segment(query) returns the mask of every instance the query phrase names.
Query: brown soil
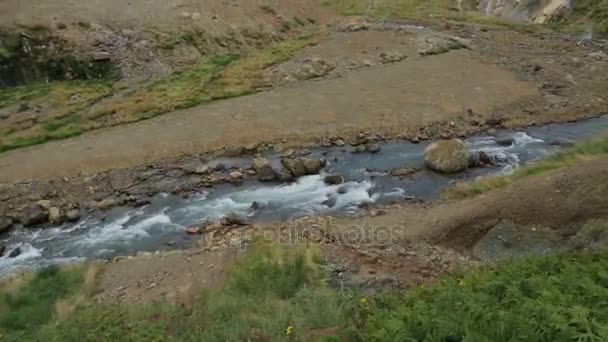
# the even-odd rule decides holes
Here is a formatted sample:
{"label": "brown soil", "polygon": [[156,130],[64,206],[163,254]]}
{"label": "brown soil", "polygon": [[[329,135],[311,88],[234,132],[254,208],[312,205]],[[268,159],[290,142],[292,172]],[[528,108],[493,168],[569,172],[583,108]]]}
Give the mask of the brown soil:
{"label": "brown soil", "polygon": [[149,302],[168,302],[187,305],[191,303],[201,291],[221,286],[226,270],[236,255],[233,249],[224,249],[217,251],[192,251],[151,254],[125,259],[117,259],[112,263],[103,266],[98,286],[100,291],[97,296],[100,300],[106,301]]}

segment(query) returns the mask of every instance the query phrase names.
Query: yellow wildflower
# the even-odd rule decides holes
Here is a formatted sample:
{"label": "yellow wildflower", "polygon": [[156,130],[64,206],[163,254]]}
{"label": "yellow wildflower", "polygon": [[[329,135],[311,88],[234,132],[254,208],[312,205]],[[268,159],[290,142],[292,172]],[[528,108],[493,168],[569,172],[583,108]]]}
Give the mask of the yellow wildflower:
{"label": "yellow wildflower", "polygon": [[464,280],[461,279],[459,282],[459,286],[461,287],[465,286],[465,284]]}
{"label": "yellow wildflower", "polygon": [[363,297],[365,298],[361,298],[360,301],[360,303],[364,305],[367,304],[368,301],[367,298]]}
{"label": "yellow wildflower", "polygon": [[287,335],[291,335],[293,333],[293,329],[294,329],[292,325],[289,325],[286,329],[286,333]]}

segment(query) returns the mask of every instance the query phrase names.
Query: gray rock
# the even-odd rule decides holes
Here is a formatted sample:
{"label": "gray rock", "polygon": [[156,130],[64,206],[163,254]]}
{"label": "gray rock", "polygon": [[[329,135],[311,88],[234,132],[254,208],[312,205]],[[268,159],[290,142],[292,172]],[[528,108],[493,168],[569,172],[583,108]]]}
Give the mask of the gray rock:
{"label": "gray rock", "polygon": [[429,168],[433,170],[445,173],[455,173],[466,169],[469,164],[469,153],[464,143],[459,139],[436,141],[427,147],[424,154],[425,160],[425,165]]}
{"label": "gray rock", "polygon": [[408,57],[405,54],[397,52],[384,52],[379,55],[379,56],[381,63],[386,64],[399,62],[404,60]]}
{"label": "gray rock", "polygon": [[6,251],[6,247],[2,244],[0,244],[0,258],[4,255]]}
{"label": "gray rock", "polygon": [[381,151],[381,148],[379,144],[371,143],[367,144],[365,146],[366,151],[372,153],[377,153]]}
{"label": "gray rock", "polygon": [[302,162],[306,171],[306,174],[310,175],[317,174],[320,172],[324,165],[322,160],[318,159],[302,158]]}
{"label": "gray rock", "polygon": [[9,251],[8,258],[15,258],[21,254],[21,248],[19,247],[17,247],[10,252]]}
{"label": "gray rock", "polygon": [[34,226],[34,225],[46,223],[48,219],[48,214],[43,208],[43,207],[38,204],[33,204],[35,205],[30,205],[26,207],[21,211],[20,222],[26,227]]}
{"label": "gray rock", "polygon": [[306,169],[300,159],[285,158],[281,160],[281,163],[291,176],[297,178],[302,176],[306,174]]}
{"label": "gray rock", "polygon": [[330,195],[326,200],[322,202],[322,205],[324,205],[328,207],[328,208],[332,208],[336,205],[337,201],[337,196],[333,195]]}
{"label": "gray rock", "polygon": [[342,23],[339,24],[338,29],[339,31],[348,32],[355,32],[365,30],[369,30],[370,26],[369,22],[363,17],[350,17],[345,19]]}
{"label": "gray rock", "polygon": [[230,213],[222,218],[220,224],[225,227],[228,226],[243,226],[248,224],[247,222],[236,214],[234,213]]}
{"label": "gray rock", "polygon": [[264,158],[255,158],[252,162],[252,167],[256,172],[260,181],[272,181],[277,178],[277,174],[272,167],[271,163],[268,159]]}
{"label": "gray rock", "polygon": [[80,218],[80,211],[77,209],[70,209],[72,210],[68,210],[66,214],[66,220],[70,222],[74,222],[79,220]]}
{"label": "gray rock", "polygon": [[47,211],[51,208],[52,204],[50,200],[41,200],[36,203],[43,208],[43,209]]}
{"label": "gray rock", "polygon": [[470,154],[469,159],[469,167],[483,167],[488,165],[492,165],[494,164],[494,160],[486,153],[482,151],[477,151],[479,152],[472,153]]}
{"label": "gray rock", "polygon": [[12,218],[5,216],[1,216],[0,219],[0,234],[9,231],[12,226],[13,222]]}
{"label": "gray rock", "polygon": [[113,198],[106,198],[106,199],[99,201],[95,204],[96,208],[100,210],[107,210],[118,205],[119,203],[119,201],[117,199]]}
{"label": "gray rock", "polygon": [[452,50],[463,49],[463,48],[470,49],[470,44],[467,40],[457,37],[433,36],[432,37],[428,37],[424,40],[423,45],[419,50],[419,54],[423,56],[434,55],[440,54],[448,52]]}
{"label": "gray rock", "polygon": [[51,223],[55,224],[59,224],[63,222],[65,218],[63,211],[59,208],[55,207],[51,207],[48,211],[48,218],[50,222]]}
{"label": "gray rock", "polygon": [[108,52],[103,51],[95,53],[94,53],[92,57],[94,61],[100,62],[103,61],[109,61],[111,58],[111,54]]}
{"label": "gray rock", "polygon": [[404,177],[409,176],[418,172],[419,170],[415,168],[407,167],[403,167],[401,168],[395,169],[390,171],[391,176],[396,177]]}
{"label": "gray rock", "polygon": [[503,146],[510,146],[514,144],[515,142],[514,138],[513,137],[509,137],[504,136],[500,137],[496,137],[496,139],[495,140],[498,145]]}
{"label": "gray rock", "polygon": [[335,65],[324,60],[318,58],[314,58],[305,62],[304,65],[297,70],[294,75],[296,79],[304,80],[322,77],[327,75],[335,69]]}
{"label": "gray rock", "polygon": [[344,182],[344,177],[340,175],[327,175],[324,180],[325,184],[330,185],[336,185],[343,184]]}
{"label": "gray rock", "polygon": [[354,147],[353,153],[358,154],[358,153],[362,153],[366,152],[366,148],[365,145],[358,145]]}

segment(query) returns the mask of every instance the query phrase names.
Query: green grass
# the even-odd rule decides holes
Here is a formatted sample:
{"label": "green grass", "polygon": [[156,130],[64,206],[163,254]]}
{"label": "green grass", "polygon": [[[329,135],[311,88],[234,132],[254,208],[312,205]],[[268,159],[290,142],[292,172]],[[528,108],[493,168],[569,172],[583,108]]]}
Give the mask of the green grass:
{"label": "green grass", "polygon": [[[516,260],[446,276],[433,284],[404,291],[391,292],[369,297],[333,290],[326,285],[325,274],[319,267],[320,260],[315,250],[300,248],[283,248],[256,242],[246,256],[240,258],[230,270],[223,288],[202,293],[188,307],[160,303],[150,305],[82,302],[64,315],[53,314],[57,299],[73,296],[83,282],[82,273],[62,273],[56,269],[44,271],[17,286],[1,288],[4,298],[1,304],[11,303],[10,311],[1,306],[0,335],[9,341],[312,341],[606,341],[608,335],[608,254],[564,255]],[[8,290],[13,299],[6,300]]]}
{"label": "green grass", "polygon": [[176,110],[190,108],[210,101],[251,94],[269,85],[268,75],[263,72],[268,67],[287,60],[298,51],[316,42],[319,36],[315,35],[304,35],[278,43],[245,55],[230,54],[206,57],[195,64],[177,71],[168,76],[152,82],[137,89],[119,92],[112,87],[111,81],[74,81],[32,85],[0,90],[0,108],[14,113],[22,102],[32,107],[40,105],[48,115],[39,122],[25,128],[20,123],[7,121],[0,131],[0,152],[42,143],[52,140],[68,138],[90,130],[144,120]]}
{"label": "green grass", "polygon": [[449,277],[428,288],[419,288],[404,295],[389,296],[375,300],[365,330],[359,335],[370,341],[608,341],[608,255],[603,253],[595,255],[571,256],[559,256],[512,261],[505,264],[481,269]]}
{"label": "green grass", "polygon": [[599,157],[604,157],[608,155],[608,136],[583,142],[566,151],[559,153],[537,163],[521,168],[510,175],[487,178],[472,182],[462,182],[450,187],[443,191],[442,198],[447,199],[458,199],[478,195],[490,191],[503,188],[518,180],[527,177],[544,174],[569,167],[578,164],[583,161]]}
{"label": "green grass", "polygon": [[[256,337],[274,341],[294,341],[320,329],[345,326],[348,318],[348,304],[325,284],[324,273],[320,271],[315,251],[296,248],[289,250],[257,242],[246,257],[241,258],[231,269],[224,288],[200,294],[191,307],[167,305],[137,305],[103,304],[84,305],[66,319],[59,319],[42,326],[32,327],[26,332],[17,336],[33,340],[56,341],[225,341],[245,341]],[[11,330],[5,330],[9,337],[15,336]]]}
{"label": "green grass", "polygon": [[[60,301],[79,293],[84,289],[86,282],[90,283],[92,279],[87,274],[90,269],[82,266],[70,267],[62,269],[53,266],[42,270],[35,274],[31,279],[17,278],[0,284],[0,335],[4,332],[9,332],[14,336],[20,336],[45,324],[58,314],[57,306]],[[62,305],[64,309],[69,305]]]}

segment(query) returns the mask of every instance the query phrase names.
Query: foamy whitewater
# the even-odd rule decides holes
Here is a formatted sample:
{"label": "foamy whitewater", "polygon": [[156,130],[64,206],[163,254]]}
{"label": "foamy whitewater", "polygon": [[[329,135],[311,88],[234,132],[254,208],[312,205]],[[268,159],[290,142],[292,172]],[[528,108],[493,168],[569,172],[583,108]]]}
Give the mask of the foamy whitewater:
{"label": "foamy whitewater", "polygon": [[[266,184],[252,181],[239,186],[227,185],[217,186],[210,192],[204,190],[198,195],[185,199],[171,195],[161,194],[152,199],[151,204],[142,208],[116,208],[103,217],[90,216],[75,224],[43,229],[18,229],[0,238],[8,250],[0,260],[0,277],[21,269],[81,261],[87,259],[109,259],[118,255],[132,255],[138,252],[188,247],[193,241],[185,232],[186,227],[199,225],[206,221],[219,219],[229,214],[234,214],[255,222],[278,220],[317,214],[340,215],[355,215],[362,204],[380,204],[410,200],[414,198],[432,200],[438,197],[442,189],[456,180],[469,180],[494,174],[508,173],[525,164],[539,160],[564,147],[555,145],[555,141],[575,141],[598,134],[608,129],[608,117],[558,125],[548,125],[515,132],[509,131],[498,132],[498,136],[513,138],[511,146],[499,146],[494,136],[482,135],[467,138],[466,143],[471,151],[483,151],[501,162],[500,166],[476,169],[453,175],[438,174],[424,169],[423,152],[428,143],[389,142],[382,144],[382,152],[375,154],[353,154],[344,148],[335,147],[310,151],[318,158],[324,152],[328,162],[323,174],[303,177],[291,184]],[[402,179],[391,177],[387,171],[402,167],[414,167],[423,170],[413,176]],[[325,174],[340,174],[348,181],[341,185],[325,185],[324,180]],[[14,258],[8,258],[8,254],[17,247],[22,253]],[[246,164],[246,160],[240,159],[235,162]]]}

